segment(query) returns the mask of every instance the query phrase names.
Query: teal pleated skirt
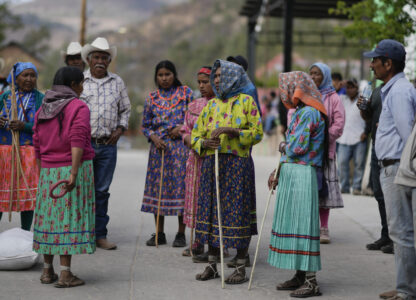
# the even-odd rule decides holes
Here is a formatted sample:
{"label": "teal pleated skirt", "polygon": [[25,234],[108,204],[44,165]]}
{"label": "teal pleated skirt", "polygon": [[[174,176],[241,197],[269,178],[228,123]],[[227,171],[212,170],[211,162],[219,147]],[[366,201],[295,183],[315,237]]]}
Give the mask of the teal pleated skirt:
{"label": "teal pleated skirt", "polygon": [[316,173],[314,167],[291,163],[284,163],[281,168],[277,193],[273,224],[270,242],[268,260],[269,264],[277,268],[307,271],[317,271],[321,269],[320,250],[319,213],[319,202],[317,180]]}

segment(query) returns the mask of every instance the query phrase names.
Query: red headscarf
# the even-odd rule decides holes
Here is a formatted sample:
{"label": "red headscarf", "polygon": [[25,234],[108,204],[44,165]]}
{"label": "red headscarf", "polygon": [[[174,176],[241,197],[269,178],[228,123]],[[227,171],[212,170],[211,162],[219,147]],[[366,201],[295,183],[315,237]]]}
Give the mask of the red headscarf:
{"label": "red headscarf", "polygon": [[208,76],[210,76],[211,72],[211,69],[204,67],[202,67],[198,72],[198,74],[204,74]]}
{"label": "red headscarf", "polygon": [[312,79],[306,73],[299,71],[293,71],[295,72],[281,73],[279,76],[279,80],[280,98],[284,105],[289,109],[298,107],[299,101],[304,103],[305,105],[313,107],[327,116],[327,112],[322,101],[321,95]]}

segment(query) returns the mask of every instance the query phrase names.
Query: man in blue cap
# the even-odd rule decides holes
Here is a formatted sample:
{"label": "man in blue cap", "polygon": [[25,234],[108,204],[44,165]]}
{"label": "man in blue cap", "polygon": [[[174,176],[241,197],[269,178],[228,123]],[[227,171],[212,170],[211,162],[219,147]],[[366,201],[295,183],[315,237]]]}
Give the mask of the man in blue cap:
{"label": "man in blue cap", "polygon": [[380,174],[380,180],[385,199],[387,218],[390,236],[395,245],[396,277],[396,287],[397,293],[388,299],[416,299],[416,257],[414,227],[416,223],[416,189],[412,191],[411,187],[395,184],[394,180],[399,167],[401,155],[406,142],[412,130],[416,112],[416,92],[414,87],[405,77],[404,72],[406,53],[403,45],[395,40],[385,39],[380,42],[373,51],[365,52],[364,56],[372,59],[370,66],[376,78],[383,81],[385,85],[381,88],[382,108],[376,135],[375,148],[381,169]]}

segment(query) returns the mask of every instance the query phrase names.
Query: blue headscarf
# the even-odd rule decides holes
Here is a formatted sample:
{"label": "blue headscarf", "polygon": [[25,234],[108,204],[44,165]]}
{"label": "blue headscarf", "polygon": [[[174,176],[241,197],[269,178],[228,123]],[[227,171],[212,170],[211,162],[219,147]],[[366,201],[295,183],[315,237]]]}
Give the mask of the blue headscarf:
{"label": "blue headscarf", "polygon": [[329,66],[321,62],[317,62],[313,64],[312,64],[309,70],[313,67],[316,67],[320,69],[323,75],[323,79],[319,87],[318,88],[320,92],[323,96],[330,93],[335,92],[335,89],[332,84],[331,70]]}
{"label": "blue headscarf", "polygon": [[[243,68],[239,65],[234,63],[222,60],[216,60],[213,66],[212,71],[210,77],[210,82],[214,92],[217,98],[224,100],[232,97],[244,92],[246,88],[251,82]],[[221,68],[221,77],[220,82],[219,91],[217,91],[214,81],[215,73],[218,68]]]}
{"label": "blue headscarf", "polygon": [[[14,76],[14,81],[16,85],[16,80],[17,76],[25,70],[28,69],[32,69],[35,71],[36,75],[37,78],[38,74],[38,73],[36,68],[34,64],[30,62],[18,62],[13,66]],[[11,71],[7,78],[7,81],[10,85],[12,82],[12,76]]]}

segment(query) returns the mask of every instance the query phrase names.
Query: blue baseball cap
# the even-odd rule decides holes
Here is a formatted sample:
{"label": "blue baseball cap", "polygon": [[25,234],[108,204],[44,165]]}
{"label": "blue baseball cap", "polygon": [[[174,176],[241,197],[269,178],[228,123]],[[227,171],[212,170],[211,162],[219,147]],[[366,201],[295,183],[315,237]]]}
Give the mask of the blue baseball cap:
{"label": "blue baseball cap", "polygon": [[385,39],[381,41],[380,41],[374,50],[372,51],[365,52],[363,53],[364,57],[372,58],[381,56],[385,57],[399,61],[405,61],[406,56],[406,52],[404,47],[400,42],[390,39]]}

